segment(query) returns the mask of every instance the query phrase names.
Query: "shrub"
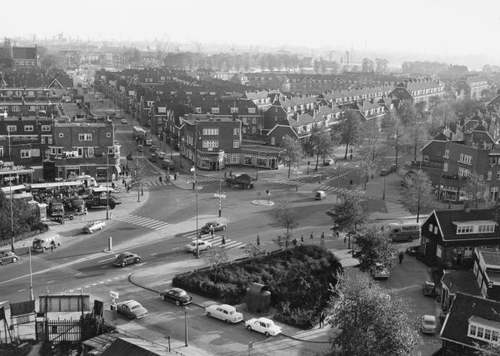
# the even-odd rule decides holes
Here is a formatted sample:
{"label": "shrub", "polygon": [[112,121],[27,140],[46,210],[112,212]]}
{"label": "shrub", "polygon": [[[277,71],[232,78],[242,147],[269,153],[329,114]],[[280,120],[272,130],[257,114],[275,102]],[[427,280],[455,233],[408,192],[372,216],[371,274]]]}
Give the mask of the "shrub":
{"label": "shrub", "polygon": [[337,283],[337,273],[342,273],[342,267],[336,258],[328,251],[318,246],[300,246],[277,253],[245,260],[226,265],[218,271],[216,284],[213,270],[207,269],[176,276],[173,280],[173,285],[201,295],[220,300],[225,303],[236,304],[241,303],[245,296],[246,290],[253,281],[266,284],[271,292],[271,304],[277,308],[276,316],[278,320],[303,328],[311,327],[318,318],[319,314],[330,298],[329,286]]}

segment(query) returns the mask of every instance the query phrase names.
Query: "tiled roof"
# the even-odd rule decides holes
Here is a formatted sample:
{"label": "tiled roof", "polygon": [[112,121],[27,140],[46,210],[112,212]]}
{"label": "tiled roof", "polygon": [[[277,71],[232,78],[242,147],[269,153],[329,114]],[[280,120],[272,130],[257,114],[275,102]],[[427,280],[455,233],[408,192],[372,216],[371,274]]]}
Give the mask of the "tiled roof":
{"label": "tiled roof", "polygon": [[290,120],[290,124],[292,127],[296,127],[310,124],[315,122],[315,120],[310,114],[306,113],[300,115],[299,114],[295,120],[293,119]]}
{"label": "tiled roof", "polygon": [[450,293],[454,294],[458,292],[477,296],[481,296],[481,291],[477,283],[477,281],[472,271],[470,270],[446,270],[443,275],[442,282],[448,288]]}
{"label": "tiled roof", "polygon": [[469,209],[468,211],[462,208],[463,209],[436,210],[435,213],[442,231],[444,240],[479,239],[500,239],[499,229],[498,224],[495,228],[495,232],[489,233],[456,234],[456,226],[453,222],[458,222],[483,221],[487,220],[492,221],[497,221],[500,216],[500,212],[497,217],[494,209]]}
{"label": "tiled roof", "polygon": [[479,344],[484,346],[485,343],[467,336],[468,332],[468,323],[470,318],[480,318],[495,322],[500,322],[500,302],[495,301],[457,292],[448,315],[441,331],[441,338],[474,347]]}
{"label": "tiled roof", "polygon": [[390,93],[391,97],[395,97],[401,100],[412,100],[412,96],[411,95],[406,88],[402,87],[397,87]]}

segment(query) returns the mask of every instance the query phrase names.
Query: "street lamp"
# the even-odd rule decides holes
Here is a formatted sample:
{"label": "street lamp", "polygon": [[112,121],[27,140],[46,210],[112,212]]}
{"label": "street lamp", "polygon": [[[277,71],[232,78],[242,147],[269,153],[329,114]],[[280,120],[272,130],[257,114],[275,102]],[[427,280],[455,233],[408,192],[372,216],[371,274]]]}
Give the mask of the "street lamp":
{"label": "street lamp", "polygon": [[384,174],[383,181],[383,185],[382,200],[385,200],[386,196],[386,177]]}
{"label": "street lamp", "polygon": [[30,300],[34,300],[33,286],[32,269],[31,248],[29,245],[28,249],[29,253],[29,266],[30,284],[29,288],[30,292]]}
{"label": "street lamp", "polygon": [[188,307],[186,306],[184,306],[184,310],[185,324],[185,346],[188,347],[188,326],[187,315]]}
{"label": "street lamp", "polygon": [[218,215],[219,219],[222,215],[222,189],[221,191],[222,183],[222,179],[220,179],[219,184],[219,200]]}
{"label": "street lamp", "polygon": [[[195,197],[195,207],[196,219],[195,217],[196,225],[196,257],[198,258],[200,257],[199,252],[199,237],[200,239],[199,232],[199,223],[198,219],[199,215],[198,204],[198,198],[197,175],[197,150],[198,132],[197,123],[195,119],[194,129],[195,127],[194,158],[193,177],[194,181]],[[186,343],[187,345],[187,340]]]}
{"label": "street lamp", "polygon": [[[109,220],[109,186],[108,184],[106,195],[106,220]],[[107,175],[106,180],[109,185],[109,152],[107,152],[106,155],[106,163]]]}

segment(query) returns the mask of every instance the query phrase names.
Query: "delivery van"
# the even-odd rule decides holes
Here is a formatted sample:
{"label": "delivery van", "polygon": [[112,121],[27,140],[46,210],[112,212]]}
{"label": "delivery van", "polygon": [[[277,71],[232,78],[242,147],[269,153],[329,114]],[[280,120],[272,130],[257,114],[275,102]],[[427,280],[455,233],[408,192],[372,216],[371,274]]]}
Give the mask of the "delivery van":
{"label": "delivery van", "polygon": [[50,249],[54,249],[60,246],[61,244],[60,240],[60,236],[56,234],[52,234],[42,237],[37,237],[33,240],[32,245],[32,251],[42,253]]}

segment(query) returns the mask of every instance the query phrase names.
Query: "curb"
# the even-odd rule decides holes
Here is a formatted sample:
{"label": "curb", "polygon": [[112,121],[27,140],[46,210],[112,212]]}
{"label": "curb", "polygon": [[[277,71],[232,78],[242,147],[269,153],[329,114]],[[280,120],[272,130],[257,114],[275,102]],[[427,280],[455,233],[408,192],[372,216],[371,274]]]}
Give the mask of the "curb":
{"label": "curb", "polygon": [[[134,273],[130,273],[127,278],[129,282],[130,283],[137,287],[144,289],[156,294],[160,294],[160,291],[152,288],[147,287],[134,281],[132,277],[133,277]],[[198,307],[202,309],[206,308],[205,307],[201,305],[194,302],[190,302],[192,303],[189,305],[193,305]]]}
{"label": "curb", "polygon": [[322,341],[310,340],[298,338],[293,336],[282,333],[280,334],[283,335],[283,336],[296,341],[303,342],[313,343],[320,344],[330,344],[330,341]]}

